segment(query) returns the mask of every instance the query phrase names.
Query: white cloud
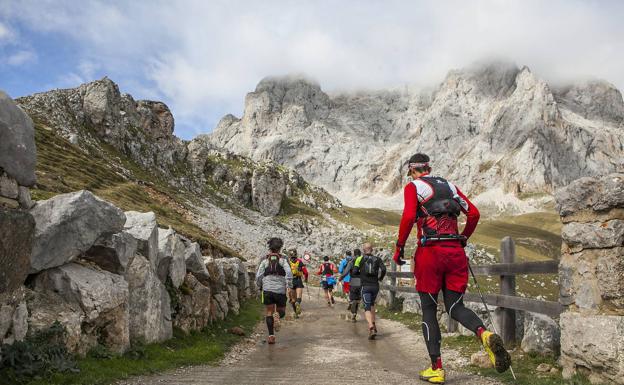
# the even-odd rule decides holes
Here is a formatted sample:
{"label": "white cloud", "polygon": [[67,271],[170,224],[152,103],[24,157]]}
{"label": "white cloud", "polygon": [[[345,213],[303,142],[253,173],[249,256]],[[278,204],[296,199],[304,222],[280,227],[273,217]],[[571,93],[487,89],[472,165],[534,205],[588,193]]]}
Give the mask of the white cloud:
{"label": "white cloud", "polygon": [[8,40],[13,37],[13,33],[9,27],[3,23],[1,21],[0,24],[0,42],[2,42]]}
{"label": "white cloud", "polygon": [[316,79],[328,90],[398,86],[407,83],[430,84],[439,82],[449,69],[465,66],[476,60],[491,57],[503,58],[527,65],[548,81],[561,82],[588,76],[604,78],[624,89],[624,24],[620,21],[624,13],[624,2],[601,2],[570,0],[540,1],[481,0],[471,1],[314,1],[213,1],[85,2],[75,1],[22,2],[0,8],[0,16],[17,18],[34,30],[63,33],[79,45],[83,63],[92,63],[77,71],[79,77],[87,77],[97,69],[127,79],[144,79],[149,83],[137,85],[153,97],[160,96],[167,100],[176,115],[176,120],[188,126],[192,124],[199,130],[210,130],[218,117],[228,112],[240,113],[244,96],[263,76],[290,73],[305,73]]}
{"label": "white cloud", "polygon": [[9,55],[6,59],[6,64],[13,66],[19,66],[31,62],[35,61],[37,59],[37,55],[33,51],[29,50],[20,50]]}

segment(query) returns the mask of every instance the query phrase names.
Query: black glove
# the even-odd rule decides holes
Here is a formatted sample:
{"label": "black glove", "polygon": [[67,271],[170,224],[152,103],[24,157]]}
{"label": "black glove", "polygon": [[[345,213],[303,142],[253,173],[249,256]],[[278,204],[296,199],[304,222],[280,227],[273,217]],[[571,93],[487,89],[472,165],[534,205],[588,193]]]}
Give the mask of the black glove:
{"label": "black glove", "polygon": [[396,246],[395,253],[393,257],[394,262],[398,265],[400,266],[405,264],[406,263],[403,259],[404,255],[404,246],[397,244]]}

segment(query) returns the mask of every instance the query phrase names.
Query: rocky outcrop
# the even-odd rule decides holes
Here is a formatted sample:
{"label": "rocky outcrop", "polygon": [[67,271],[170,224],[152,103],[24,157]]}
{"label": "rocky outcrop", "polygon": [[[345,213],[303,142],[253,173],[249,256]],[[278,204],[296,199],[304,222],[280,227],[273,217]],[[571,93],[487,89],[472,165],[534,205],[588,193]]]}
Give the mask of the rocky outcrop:
{"label": "rocky outcrop", "polygon": [[76,304],[80,308],[81,326],[80,351],[84,353],[90,348],[102,343],[113,351],[124,352],[130,345],[128,324],[129,317],[128,284],[123,277],[109,272],[96,270],[76,263],[70,263],[62,266],[47,270],[38,275],[35,282],[35,291],[57,293],[65,302]]}
{"label": "rocky outcrop", "polygon": [[504,63],[492,63],[450,72],[436,89],[407,89],[327,95],[315,82],[294,77],[266,78],[245,99],[244,113],[240,119],[229,115],[223,118],[209,139],[213,145],[258,160],[271,160],[294,169],[308,180],[327,189],[348,204],[369,204],[382,201],[387,205],[400,205],[400,201],[388,201],[388,197],[398,193],[404,183],[406,161],[415,149],[430,154],[435,172],[446,176],[472,195],[482,194],[482,207],[486,202],[501,209],[522,209],[528,203],[521,200],[526,193],[551,194],[555,189],[585,175],[604,175],[622,169],[624,156],[622,129],[624,106],[620,92],[606,82],[595,82],[555,90],[526,68]]}
{"label": "rocky outcrop", "polygon": [[[569,378],[580,368],[585,371],[589,370],[589,376],[592,383],[606,382],[624,384],[624,239],[620,233],[624,217],[623,174],[613,174],[600,178],[582,178],[557,191],[557,205],[564,224],[562,232],[564,243],[559,267],[560,301],[567,309],[560,317],[561,337],[561,361],[564,377]],[[585,330],[598,330],[601,332],[588,334]]]}
{"label": "rocky outcrop", "polygon": [[125,218],[123,211],[109,203],[98,198],[88,191],[84,190],[78,192],[59,195],[45,201],[40,201],[30,212],[33,216],[36,223],[34,243],[31,258],[30,272],[34,273],[70,262],[93,246],[94,242],[104,235],[121,232]]}
{"label": "rocky outcrop", "polygon": [[267,169],[255,169],[252,178],[252,198],[254,207],[262,214],[266,216],[274,216],[279,213],[286,190],[286,181],[283,176],[272,167]]}
{"label": "rocky outcrop", "polygon": [[171,308],[169,295],[165,287],[159,279],[150,262],[141,255],[136,255],[129,267],[127,276],[129,291],[130,319],[130,338],[133,343],[137,342],[148,343],[163,341],[172,337]]}
{"label": "rocky outcrop", "polygon": [[37,120],[57,128],[59,133],[74,144],[83,145],[96,145],[89,131],[81,128],[86,127],[93,129],[97,136],[145,168],[172,175],[168,169],[185,158],[187,153],[184,144],[179,139],[172,135],[174,126],[173,116],[166,105],[160,102],[148,101],[136,101],[129,95],[120,93],[118,86],[108,78],[81,85],[79,88],[55,90],[18,99],[21,107]]}

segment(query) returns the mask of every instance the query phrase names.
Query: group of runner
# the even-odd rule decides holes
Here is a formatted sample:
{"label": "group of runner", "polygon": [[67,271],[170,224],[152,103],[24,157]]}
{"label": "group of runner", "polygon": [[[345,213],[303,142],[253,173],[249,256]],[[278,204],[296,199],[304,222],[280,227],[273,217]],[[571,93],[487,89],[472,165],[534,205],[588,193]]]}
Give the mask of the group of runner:
{"label": "group of runner", "polygon": [[[404,208],[393,260],[398,265],[404,265],[404,247],[413,227],[417,224],[417,248],[414,256],[416,288],[420,298],[422,313],[422,331],[432,365],[419,372],[419,378],[430,383],[442,384],[446,381],[440,352],[441,334],[437,318],[438,296],[441,291],[447,314],[473,332],[484,347],[497,371],[504,372],[511,366],[511,358],[504,346],[501,337],[487,329],[481,319],[462,302],[468,283],[468,260],[464,249],[468,239],[475,230],[480,217],[479,211],[455,185],[440,177],[431,176],[430,159],[425,153],[412,155],[408,163],[408,174],[413,180],[404,187]],[[382,259],[374,255],[372,245],[366,242],[361,249],[348,252],[338,268],[325,256],[317,272],[321,279],[321,285],[329,306],[334,305],[333,288],[336,283],[335,274],[340,272],[338,280],[343,283],[343,291],[349,295],[349,308],[352,321],[356,321],[359,302],[363,301],[370,339],[375,339],[377,332],[375,320],[375,301],[379,291],[379,283],[386,275],[386,268]],[[307,282],[308,273],[303,262],[297,258],[296,252],[290,255],[290,264],[279,254],[284,243],[278,238],[272,238],[268,243],[270,252],[260,265],[256,277],[257,283],[262,289],[263,301],[266,306],[266,319],[269,345],[275,343],[274,330],[279,327],[279,321],[285,314],[287,289],[297,318],[301,311],[302,278]],[[467,219],[463,229],[459,233],[458,216],[463,213]]]}
{"label": "group of runner", "polygon": [[[265,307],[265,320],[268,332],[267,343],[273,345],[276,341],[275,332],[279,331],[281,320],[285,317],[287,301],[292,305],[295,319],[299,318],[302,311],[302,302],[304,285],[308,283],[309,273],[304,261],[298,257],[296,249],[289,250],[287,257],[282,255],[283,241],[279,238],[271,238],[268,242],[269,252],[259,265],[256,275],[256,284],[261,290],[261,300]],[[335,305],[333,291],[337,281],[335,274],[339,274],[338,281],[342,283],[343,293],[348,295],[349,301],[348,309],[351,313],[351,321],[356,322],[360,302],[364,302],[365,317],[368,323],[369,339],[375,339],[377,332],[377,327],[375,321],[375,303],[379,290],[379,282],[385,277],[386,271],[385,265],[380,257],[373,255],[373,246],[367,242],[363,246],[363,253],[358,249],[346,252],[346,256],[341,260],[339,268],[330,260],[329,256],[324,256],[316,273],[319,277],[320,285],[329,306]]]}

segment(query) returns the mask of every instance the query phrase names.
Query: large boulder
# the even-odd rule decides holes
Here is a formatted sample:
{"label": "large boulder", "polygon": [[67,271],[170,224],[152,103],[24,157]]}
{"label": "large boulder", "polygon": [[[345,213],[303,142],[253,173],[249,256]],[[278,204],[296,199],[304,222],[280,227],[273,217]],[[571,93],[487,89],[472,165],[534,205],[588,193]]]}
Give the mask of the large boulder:
{"label": "large boulder", "polygon": [[183,242],[179,236],[172,228],[166,229],[158,228],[158,262],[157,271],[160,281],[165,282],[167,277],[170,277],[172,283],[176,288],[180,286],[184,280],[186,275],[186,265],[185,256],[186,248]]}
{"label": "large boulder", "polygon": [[124,230],[134,237],[138,242],[138,252],[149,260],[155,271],[158,265],[158,228],[155,213],[151,212],[144,213],[133,211],[128,211],[125,213],[126,217],[126,221],[124,226]]}
{"label": "large boulder", "polygon": [[188,245],[185,251],[185,258],[186,270],[191,273],[201,282],[206,285],[210,285],[210,275],[207,269],[202,255],[201,248],[199,244],[195,242]]}
{"label": "large boulder", "polygon": [[172,337],[172,324],[170,298],[166,288],[160,280],[149,261],[141,255],[136,255],[129,267],[127,275],[130,297],[130,338],[133,343],[138,342],[149,343],[163,341]]}
{"label": "large boulder", "polygon": [[137,251],[138,243],[136,239],[131,235],[125,232],[121,232],[116,234],[107,234],[99,238],[92,247],[83,254],[83,258],[93,262],[103,269],[112,273],[124,275],[129,264]]}
{"label": "large boulder", "polygon": [[276,216],[280,211],[285,194],[287,184],[286,177],[278,171],[277,167],[272,167],[260,168],[254,169],[252,177],[252,197],[253,207],[259,211],[263,215],[269,217]]}
{"label": "large boulder", "polygon": [[33,186],[36,182],[35,170],[36,162],[36,149],[33,123],[29,116],[20,109],[10,97],[5,93],[0,90],[0,169],[3,169],[22,186]]}
{"label": "large boulder", "polygon": [[84,316],[81,326],[83,336],[80,342],[90,347],[102,343],[115,352],[124,352],[129,346],[129,324],[128,301],[129,297],[128,284],[123,277],[106,271],[99,270],[76,263],[70,263],[62,266],[44,271],[37,276],[35,282],[35,290],[39,292],[51,292],[58,293],[66,302],[78,304]]}
{"label": "large boulder", "polygon": [[25,281],[30,269],[30,258],[34,236],[35,222],[32,216],[28,213],[22,211],[0,208],[0,293],[11,292],[18,288]]}
{"label": "large boulder", "polygon": [[524,317],[524,337],[521,343],[522,350],[526,352],[534,352],[544,354],[558,354],[560,346],[560,330],[557,322],[548,316],[535,313],[525,312]]}
{"label": "large boulder", "polygon": [[592,383],[603,383],[624,384],[624,316],[608,315],[584,315],[572,312],[563,312],[560,319],[561,331],[561,357],[560,362],[563,367],[563,378],[569,378],[580,368],[590,369]]}
{"label": "large boulder", "polygon": [[44,201],[39,201],[31,211],[36,223],[34,243],[31,258],[30,272],[33,273],[65,264],[72,261],[81,254],[88,250],[97,240],[103,236],[120,232],[126,219],[123,211],[109,203],[95,196],[89,191],[83,190],[77,192],[59,195]]}
{"label": "large boulder", "polygon": [[212,298],[210,288],[204,285],[195,278],[195,276],[189,273],[184,276],[184,287],[187,289],[181,293],[178,310],[173,321],[174,326],[188,333],[194,330],[200,330],[209,325],[213,318],[212,309]]}

